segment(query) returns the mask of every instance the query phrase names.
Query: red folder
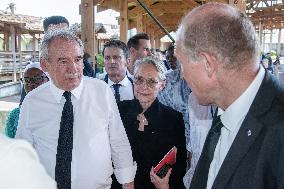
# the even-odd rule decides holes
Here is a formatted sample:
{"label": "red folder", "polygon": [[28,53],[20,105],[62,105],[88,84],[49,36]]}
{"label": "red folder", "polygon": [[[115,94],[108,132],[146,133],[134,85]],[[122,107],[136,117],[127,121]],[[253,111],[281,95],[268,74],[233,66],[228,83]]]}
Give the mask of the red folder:
{"label": "red folder", "polygon": [[154,169],[154,173],[160,177],[161,178],[162,178],[166,175],[168,171],[171,167],[176,161],[177,148],[174,146],[163,158]]}

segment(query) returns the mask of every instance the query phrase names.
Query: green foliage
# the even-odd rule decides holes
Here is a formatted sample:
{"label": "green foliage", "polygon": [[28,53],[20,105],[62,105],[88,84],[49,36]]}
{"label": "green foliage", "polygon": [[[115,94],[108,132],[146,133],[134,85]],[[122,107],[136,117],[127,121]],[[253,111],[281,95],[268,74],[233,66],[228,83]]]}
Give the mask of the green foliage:
{"label": "green foliage", "polygon": [[103,57],[102,53],[100,53],[96,55],[97,59],[97,68],[101,74],[102,73],[103,73],[104,64],[103,61]]}

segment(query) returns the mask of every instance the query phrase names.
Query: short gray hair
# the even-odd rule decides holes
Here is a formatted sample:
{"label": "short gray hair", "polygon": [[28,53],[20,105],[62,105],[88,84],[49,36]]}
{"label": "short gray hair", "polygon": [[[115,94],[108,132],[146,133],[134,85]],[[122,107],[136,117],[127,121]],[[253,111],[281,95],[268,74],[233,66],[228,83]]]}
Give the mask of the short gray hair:
{"label": "short gray hair", "polygon": [[229,5],[220,3],[208,3],[194,9],[184,17],[178,29],[177,35],[177,41],[180,45],[180,47],[184,53],[189,54],[195,61],[199,52],[206,52],[215,56],[219,61],[223,62],[225,68],[237,68],[256,60],[259,55],[259,46],[254,27],[248,17],[237,9]]}
{"label": "short gray hair", "polygon": [[161,80],[166,80],[166,74],[165,74],[167,70],[163,62],[151,56],[146,57],[141,59],[136,60],[134,64],[134,74],[136,73],[140,65],[145,64],[151,64],[155,66],[158,72],[159,76]]}
{"label": "short gray hair", "polygon": [[49,56],[48,52],[49,46],[50,43],[56,39],[63,39],[67,41],[71,41],[76,42],[79,44],[83,56],[84,48],[82,41],[74,34],[74,33],[69,30],[65,29],[56,29],[52,30],[48,30],[48,31],[44,36],[41,43],[40,48],[40,57],[45,59],[48,60]]}

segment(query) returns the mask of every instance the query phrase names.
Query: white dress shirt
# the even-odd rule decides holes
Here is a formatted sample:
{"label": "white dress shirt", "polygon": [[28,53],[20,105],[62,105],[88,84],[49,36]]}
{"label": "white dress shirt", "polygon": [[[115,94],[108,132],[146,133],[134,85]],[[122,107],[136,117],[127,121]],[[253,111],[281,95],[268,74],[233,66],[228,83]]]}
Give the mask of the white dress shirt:
{"label": "white dress shirt", "polygon": [[209,130],[210,130],[212,123],[214,112],[216,109],[216,107],[199,105],[196,97],[194,93],[190,93],[188,99],[188,105],[189,119],[190,131],[189,142],[187,146],[187,150],[192,153],[191,154],[191,158],[190,167],[188,171],[186,173],[183,179],[185,187],[186,188],[188,189],[190,185],[195,169],[202,151],[205,140]]}
{"label": "white dress shirt", "polygon": [[[78,87],[71,91],[74,116],[73,141],[72,161],[71,170],[72,189],[108,189],[111,185],[111,174],[113,173],[112,162],[114,166],[114,172],[119,183],[128,183],[134,180],[136,169],[136,165],[134,165],[130,145],[123,125],[120,117],[115,99],[109,87],[103,81],[88,77],[84,77]],[[19,125],[16,137],[28,140],[34,147],[39,154],[40,160],[47,170],[48,174],[55,178],[55,171],[57,147],[61,117],[65,99],[62,95],[64,91],[58,88],[51,81],[42,85],[29,93],[26,97],[21,107],[21,111],[19,121]]]}
{"label": "white dress shirt", "polygon": [[253,81],[241,96],[234,101],[224,112],[218,107],[218,115],[221,115],[221,120],[224,126],[221,130],[221,134],[214,153],[213,159],[210,165],[207,183],[207,189],[211,189],[213,185],[215,179],[226,156],[240,128],[245,118],[254,99],[258,91],[264,77],[265,73],[264,69],[260,66],[259,72]]}
{"label": "white dress shirt", "polygon": [[[133,90],[133,85],[127,76],[125,76],[123,80],[118,83],[119,84],[121,84],[120,88],[119,86],[120,101],[126,100],[130,100],[134,99]],[[108,84],[111,88],[114,95],[115,92],[114,89],[112,85],[115,84],[115,83],[108,78]]]}
{"label": "white dress shirt", "polygon": [[30,144],[25,141],[21,140],[11,139],[1,134],[0,135],[0,188],[3,189],[56,189],[56,183],[46,172],[43,166],[40,164],[39,159],[35,151]]}
{"label": "white dress shirt", "polygon": [[135,77],[128,71],[130,70],[126,69],[126,74],[129,78],[133,79]]}

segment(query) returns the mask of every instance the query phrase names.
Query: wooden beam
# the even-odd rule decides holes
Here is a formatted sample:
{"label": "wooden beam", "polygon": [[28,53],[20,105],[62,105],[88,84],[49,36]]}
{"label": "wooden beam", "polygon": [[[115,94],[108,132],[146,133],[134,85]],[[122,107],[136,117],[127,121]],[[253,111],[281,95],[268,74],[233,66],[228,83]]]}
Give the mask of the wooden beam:
{"label": "wooden beam", "polygon": [[141,14],[137,16],[136,21],[136,28],[138,33],[141,32],[143,32],[143,24],[144,26],[143,21],[143,15]]}
{"label": "wooden beam", "polygon": [[81,0],[80,10],[81,16],[81,40],[83,41],[85,49],[85,52],[89,53],[94,59],[95,54],[95,50],[94,45],[95,41],[94,36],[94,25],[95,21],[94,14],[94,0]]}
{"label": "wooden beam", "polygon": [[15,29],[13,25],[10,25],[11,41],[11,48],[13,59],[13,81],[15,82],[17,80],[16,65],[16,34]]}
{"label": "wooden beam", "polygon": [[238,8],[239,10],[245,13],[246,11],[246,0],[229,0],[228,2],[229,4],[234,6]]}
{"label": "wooden beam", "polygon": [[[149,8],[151,11],[155,16],[159,15],[163,13],[176,12],[183,13],[188,12],[191,8],[187,6],[183,3],[180,1],[178,1],[174,3],[172,2],[160,2],[153,5],[149,6]],[[129,18],[133,18],[137,17],[137,15],[141,14],[141,13],[146,15],[147,13],[139,6],[136,7],[129,11]]]}
{"label": "wooden beam", "polygon": [[4,33],[4,42],[5,46],[4,50],[7,51],[9,51],[9,33],[10,32],[6,31]]}
{"label": "wooden beam", "polygon": [[160,39],[161,38],[157,37],[155,39],[155,48],[160,49],[161,43]]}
{"label": "wooden beam", "polygon": [[[154,33],[150,33],[150,38],[151,48],[156,48],[155,43],[155,37]],[[149,33],[148,32],[148,34],[149,34]]]}
{"label": "wooden beam", "polygon": [[[167,13],[156,17],[161,23],[166,22],[172,22],[174,23],[179,22],[183,15],[184,14],[176,13]],[[148,15],[144,21],[145,24],[153,24],[154,22],[152,18],[151,17],[150,19]]]}
{"label": "wooden beam", "polygon": [[192,0],[183,0],[182,2],[192,9],[199,6],[199,5],[196,1]]}
{"label": "wooden beam", "polygon": [[119,1],[120,17],[120,40],[126,43],[127,41],[128,24],[128,7],[127,0],[121,0]]}

